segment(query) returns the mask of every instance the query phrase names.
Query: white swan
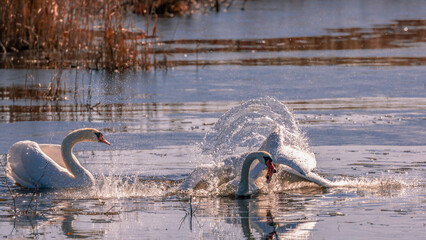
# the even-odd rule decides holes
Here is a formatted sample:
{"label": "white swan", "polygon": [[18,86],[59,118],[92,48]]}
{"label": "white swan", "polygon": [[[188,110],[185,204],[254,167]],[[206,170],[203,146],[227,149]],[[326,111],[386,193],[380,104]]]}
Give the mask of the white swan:
{"label": "white swan", "polygon": [[76,143],[84,141],[91,142],[101,142],[110,145],[110,143],[105,139],[100,131],[90,128],[83,128],[72,132],[64,138],[62,145],[52,144],[41,144],[31,141],[21,141],[12,145],[8,152],[7,158],[6,175],[18,185],[29,188],[58,188],[77,187],[90,186],[94,184],[95,180],[91,173],[81,165],[72,152],[73,147]]}
{"label": "white swan", "polygon": [[[274,163],[278,164],[278,171],[280,172],[284,171],[287,173],[307,181],[312,182],[322,187],[332,187],[336,185],[335,183],[322,177],[313,171],[316,167],[315,154],[295,148],[284,144],[283,135],[285,130],[280,127],[276,127],[263,143],[259,150],[269,152],[274,159]],[[252,169],[250,174],[255,177],[265,168],[261,165],[257,163]]]}
{"label": "white swan", "polygon": [[241,175],[240,181],[238,185],[238,189],[236,194],[237,196],[242,197],[250,196],[251,194],[249,186],[249,180],[250,168],[254,160],[259,160],[259,162],[267,166],[268,170],[266,177],[268,184],[270,181],[272,176],[276,171],[274,165],[272,164],[272,160],[271,156],[268,152],[262,151],[257,151],[251,153],[246,157],[242,166]]}
{"label": "white swan", "polygon": [[[211,194],[212,192],[233,194],[236,190],[236,195],[242,197],[247,197],[251,195],[251,191],[255,189],[253,179],[250,173],[251,168],[255,163],[263,169],[267,166],[268,171],[266,175],[266,181],[269,182],[274,172],[276,172],[275,167],[272,163],[272,159],[270,154],[264,151],[257,151],[237,156],[232,156],[224,160],[219,165],[205,165],[195,168],[189,176],[183,181],[178,189],[194,191],[203,190],[208,194]],[[237,176],[239,171],[241,171],[241,175],[239,179]],[[241,170],[236,171],[236,168]]]}

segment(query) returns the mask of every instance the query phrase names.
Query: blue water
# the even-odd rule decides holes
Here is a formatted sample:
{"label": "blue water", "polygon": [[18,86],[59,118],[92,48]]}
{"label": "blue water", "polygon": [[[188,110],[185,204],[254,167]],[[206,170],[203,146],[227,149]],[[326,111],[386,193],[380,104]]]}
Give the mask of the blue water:
{"label": "blue water", "polygon": [[[20,93],[16,88],[45,92],[52,78],[53,70],[0,70],[0,130],[0,152],[2,159],[14,142],[27,139],[43,143],[59,143],[71,130],[83,127],[93,127],[101,130],[112,145],[76,144],[75,152],[82,164],[98,178],[99,184],[94,188],[36,193],[21,190],[5,178],[1,170],[0,195],[0,234],[5,238],[74,238],[179,239],[262,239],[268,236],[283,239],[422,239],[426,220],[424,215],[426,134],[426,70],[424,62],[425,41],[420,39],[426,26],[421,24],[405,39],[392,40],[396,47],[378,45],[369,49],[348,47],[344,49],[321,48],[307,51],[263,51],[258,49],[243,51],[214,51],[197,54],[186,52],[172,54],[168,60],[219,60],[214,64],[185,64],[154,71],[119,74],[79,70],[63,70],[60,85],[65,91],[59,102]],[[279,193],[264,194],[245,200],[217,196],[205,197],[185,195],[166,194],[199,165],[211,163],[211,157],[202,154],[199,144],[224,113],[248,100],[269,96],[284,103],[293,113],[317,160],[318,172],[327,178],[358,183],[348,188],[297,190]],[[240,11],[242,1],[235,1],[229,11],[172,18],[160,18],[157,27],[158,41],[169,40],[225,39],[261,41],[276,38],[338,36],[347,35],[329,29],[361,28],[361,32],[374,32],[377,26],[386,26],[397,32],[403,32],[405,27],[412,29],[411,24],[391,27],[398,20],[423,20],[425,10],[421,1],[247,1],[246,10]],[[208,43],[187,45],[173,42],[163,48],[174,50],[180,45],[189,49],[216,46]],[[255,64],[241,64],[240,59],[281,59],[280,64],[271,64],[266,61]],[[307,64],[283,63],[290,58],[301,58]],[[144,30],[144,18],[134,17],[135,24]],[[315,56],[327,60],[326,65],[310,62]],[[332,63],[337,58],[345,58],[346,63]],[[18,211],[14,217],[14,197]],[[387,58],[378,64],[374,58]],[[364,37],[352,43],[362,43]]]}

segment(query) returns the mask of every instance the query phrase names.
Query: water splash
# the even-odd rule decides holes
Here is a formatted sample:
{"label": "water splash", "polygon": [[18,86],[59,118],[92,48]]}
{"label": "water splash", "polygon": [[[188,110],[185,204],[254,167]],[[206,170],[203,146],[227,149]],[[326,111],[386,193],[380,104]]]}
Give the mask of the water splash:
{"label": "water splash", "polygon": [[266,173],[263,165],[254,163],[250,172],[252,184],[251,188],[253,192],[268,193],[276,193],[299,189],[317,189],[321,186],[330,187],[364,189],[372,189],[379,192],[383,189],[399,189],[408,188],[414,186],[401,179],[383,177],[375,179],[367,178],[339,178],[332,180],[325,179],[317,173],[313,171],[316,166],[315,155],[311,152],[306,138],[299,128],[292,113],[288,110],[286,106],[277,100],[269,97],[251,100],[231,109],[220,118],[214,127],[205,137],[201,145],[202,152],[213,158],[210,164],[197,167],[181,186],[184,189],[189,189],[195,195],[233,195],[236,191],[240,176],[240,171],[244,158],[248,152],[261,149],[271,153],[275,163],[280,163],[278,172],[273,178],[271,183],[267,184],[264,177]]}
{"label": "water splash", "polygon": [[96,177],[96,182],[93,186],[85,188],[76,189],[76,191],[71,190],[61,190],[56,192],[61,198],[82,199],[115,199],[137,197],[149,198],[154,197],[166,197],[177,190],[176,186],[180,184],[182,181],[163,179],[142,179],[137,176],[118,176],[114,175],[110,176],[105,176],[101,175]]}
{"label": "water splash", "polygon": [[215,125],[205,136],[201,144],[201,148],[204,154],[208,154],[212,155],[214,159],[219,159],[224,156],[251,151],[259,148],[266,138],[276,126],[281,126],[285,131],[284,140],[288,145],[297,146],[302,149],[308,149],[308,144],[303,134],[300,130],[293,115],[284,104],[271,97],[266,97],[257,99],[251,100],[233,108],[221,116]]}
{"label": "water splash", "polygon": [[[304,135],[299,128],[293,115],[284,104],[271,97],[262,98],[251,100],[233,108],[224,114],[217,122],[211,131],[207,133],[201,145],[201,149],[204,154],[212,158],[211,164],[197,167],[189,177],[185,179],[181,187],[183,189],[190,189],[198,194],[207,195],[234,195],[239,181],[241,168],[247,153],[261,149],[269,152],[275,157],[277,150],[284,142],[286,146],[301,152],[307,152],[308,157],[314,155],[309,151],[307,141]],[[251,181],[257,180],[250,188],[255,192],[262,192],[264,188],[269,192],[281,191],[284,189],[279,187],[271,188],[266,186],[260,182],[265,180],[265,174],[261,175],[259,172],[264,166],[257,167],[258,160],[252,164],[251,177]],[[306,181],[298,181],[298,183],[292,184],[290,188],[299,188],[307,186],[319,187]],[[294,166],[299,172],[301,168],[305,168],[303,164],[298,164],[294,158]],[[314,157],[311,158],[313,162],[309,162],[306,166],[311,165],[315,166],[316,162]],[[275,180],[275,185],[284,185],[276,180]],[[291,159],[285,163],[291,164]],[[307,171],[312,167],[306,167]],[[294,177],[291,181],[295,179],[301,179]],[[288,176],[287,175],[283,173],[282,176]]]}

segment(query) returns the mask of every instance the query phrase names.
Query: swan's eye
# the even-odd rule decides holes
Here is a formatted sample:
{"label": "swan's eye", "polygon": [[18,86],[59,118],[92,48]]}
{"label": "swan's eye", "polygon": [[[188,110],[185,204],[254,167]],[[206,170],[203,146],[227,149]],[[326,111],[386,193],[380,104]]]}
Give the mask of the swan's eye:
{"label": "swan's eye", "polygon": [[104,144],[110,145],[110,144],[103,136],[101,132],[95,132],[95,134],[99,142],[106,143]]}
{"label": "swan's eye", "polygon": [[100,139],[102,136],[103,135],[99,132],[95,132],[95,134],[98,140],[100,140]]}

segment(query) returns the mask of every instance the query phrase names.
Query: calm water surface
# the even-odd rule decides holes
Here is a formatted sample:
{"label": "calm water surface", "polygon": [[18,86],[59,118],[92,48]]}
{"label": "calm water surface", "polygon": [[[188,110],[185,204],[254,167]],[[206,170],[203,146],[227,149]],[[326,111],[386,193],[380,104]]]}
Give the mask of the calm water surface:
{"label": "calm water surface", "polygon": [[[9,148],[16,141],[27,139],[43,143],[60,143],[69,131],[83,127],[94,127],[103,131],[111,146],[90,143],[76,145],[75,150],[80,162],[96,176],[98,183],[94,188],[35,192],[18,189],[0,173],[0,233],[2,237],[15,239],[28,238],[49,239],[53,238],[162,239],[349,239],[422,239],[425,231],[426,123],[426,32],[425,8],[421,1],[250,1],[241,12],[242,1],[235,1],[228,11],[215,14],[159,19],[158,59],[165,57],[174,67],[146,73],[109,74],[100,72],[76,70],[0,70],[0,151],[2,163]],[[174,189],[198,166],[212,162],[212,157],[202,153],[200,146],[204,137],[224,113],[246,101],[268,96],[279,100],[292,110],[317,160],[318,172],[327,178],[352,182],[350,187],[326,189],[297,189],[285,192],[260,194],[250,199],[210,196],[191,196],[175,193]],[[144,21],[136,17],[135,22],[144,28]]]}

